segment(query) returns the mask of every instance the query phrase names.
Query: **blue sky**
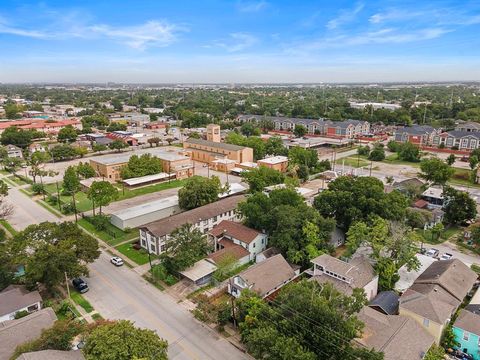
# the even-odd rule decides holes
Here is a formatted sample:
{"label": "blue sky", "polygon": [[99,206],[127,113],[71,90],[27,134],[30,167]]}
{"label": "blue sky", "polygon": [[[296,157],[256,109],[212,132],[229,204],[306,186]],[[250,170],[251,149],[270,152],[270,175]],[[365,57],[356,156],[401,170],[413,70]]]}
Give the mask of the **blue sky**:
{"label": "blue sky", "polygon": [[101,1],[46,1],[40,2],[0,0],[0,82],[107,82],[346,82],[480,80],[480,1],[421,1],[345,1],[307,0],[277,1],[269,0],[193,1],[171,0]]}

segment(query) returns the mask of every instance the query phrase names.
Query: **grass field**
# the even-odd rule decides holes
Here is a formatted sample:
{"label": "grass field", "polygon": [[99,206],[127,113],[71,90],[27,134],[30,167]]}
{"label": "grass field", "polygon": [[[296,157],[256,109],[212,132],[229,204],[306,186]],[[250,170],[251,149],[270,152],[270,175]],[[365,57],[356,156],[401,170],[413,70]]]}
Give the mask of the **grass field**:
{"label": "grass field", "polygon": [[[137,250],[136,250],[132,248],[132,243],[126,243],[116,247],[116,249],[131,260],[139,265],[143,265],[149,262],[149,259],[148,254],[145,249]],[[151,254],[151,258],[152,260],[158,257],[157,256],[152,254]]]}
{"label": "grass field", "polygon": [[17,185],[22,186],[22,185],[26,185],[29,184],[22,179],[16,176],[12,175],[7,177],[8,179]]}
{"label": "grass field", "polygon": [[71,297],[74,302],[80,306],[88,313],[92,312],[94,309],[92,305],[79,293],[75,291],[71,291]]}
{"label": "grass field", "polygon": [[434,239],[430,230],[417,229],[416,232],[419,235],[423,238],[425,243],[431,244],[434,245],[442,243],[461,232],[462,228],[454,226],[444,230],[438,239]]}
{"label": "grass field", "polygon": [[350,166],[356,168],[369,166],[370,162],[366,160],[361,157],[357,158],[356,156],[354,157],[348,157],[335,160],[337,165],[341,165],[345,164],[346,166]]}
{"label": "grass field", "polygon": [[138,236],[138,230],[134,229],[126,232],[110,224],[107,225],[106,231],[100,231],[96,229],[93,225],[85,219],[81,218],[78,222],[78,225],[82,227],[89,232],[92,233],[110,245],[114,246],[124,241],[133,239]]}
{"label": "grass field", "polygon": [[383,162],[386,163],[394,165],[406,165],[414,167],[420,167],[420,162],[411,162],[400,160],[399,161],[398,156],[397,154],[394,154],[387,156]]}
{"label": "grass field", "polygon": [[12,235],[14,235],[18,233],[11,225],[6,219],[0,219],[0,224]]}

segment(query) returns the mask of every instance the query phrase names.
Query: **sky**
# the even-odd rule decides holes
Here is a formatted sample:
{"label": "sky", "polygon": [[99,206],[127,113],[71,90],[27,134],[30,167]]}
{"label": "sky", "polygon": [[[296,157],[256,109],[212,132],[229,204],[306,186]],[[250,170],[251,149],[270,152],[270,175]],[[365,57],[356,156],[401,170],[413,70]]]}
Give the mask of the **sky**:
{"label": "sky", "polygon": [[0,82],[65,82],[174,83],[292,83],[430,81],[480,81],[480,1],[453,0],[405,1],[380,0],[376,1],[244,0],[170,0],[130,1],[118,0],[20,1],[0,0]]}

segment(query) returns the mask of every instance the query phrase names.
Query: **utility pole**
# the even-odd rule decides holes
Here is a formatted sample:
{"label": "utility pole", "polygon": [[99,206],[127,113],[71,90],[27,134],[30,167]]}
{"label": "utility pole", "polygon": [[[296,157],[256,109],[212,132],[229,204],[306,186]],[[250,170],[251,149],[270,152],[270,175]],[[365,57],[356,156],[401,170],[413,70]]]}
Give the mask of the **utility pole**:
{"label": "utility pole", "polygon": [[236,320],[235,307],[234,298],[232,295],[231,299],[232,313],[232,315],[234,328],[236,328],[237,327]]}
{"label": "utility pole", "polygon": [[60,195],[59,191],[58,180],[56,183],[57,195],[57,199],[59,207],[60,212],[61,210],[61,206]]}
{"label": "utility pole", "polygon": [[66,283],[68,298],[70,298],[71,297],[70,292],[68,278],[66,270],[65,273],[64,271]]}
{"label": "utility pole", "polygon": [[373,161],[371,161],[370,164],[370,173],[369,175],[371,178],[372,174],[372,167]]}
{"label": "utility pole", "polygon": [[77,224],[78,220],[77,215],[77,211],[75,197],[75,192],[73,192],[72,194],[72,198],[74,209],[75,217],[75,221]]}

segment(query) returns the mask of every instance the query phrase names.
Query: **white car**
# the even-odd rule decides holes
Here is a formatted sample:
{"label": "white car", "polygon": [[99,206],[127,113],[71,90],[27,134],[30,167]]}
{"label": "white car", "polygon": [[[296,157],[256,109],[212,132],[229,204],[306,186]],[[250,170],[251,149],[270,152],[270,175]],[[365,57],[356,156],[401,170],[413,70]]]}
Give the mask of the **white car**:
{"label": "white car", "polygon": [[124,264],[123,259],[122,259],[119,257],[112,257],[110,261],[110,262],[116,266],[122,266]]}
{"label": "white car", "polygon": [[448,260],[452,258],[454,256],[450,253],[446,253],[442,254],[442,255],[439,260]]}
{"label": "white car", "polygon": [[439,250],[435,249],[436,248],[432,248],[428,250],[425,254],[427,256],[435,258],[439,255]]}

